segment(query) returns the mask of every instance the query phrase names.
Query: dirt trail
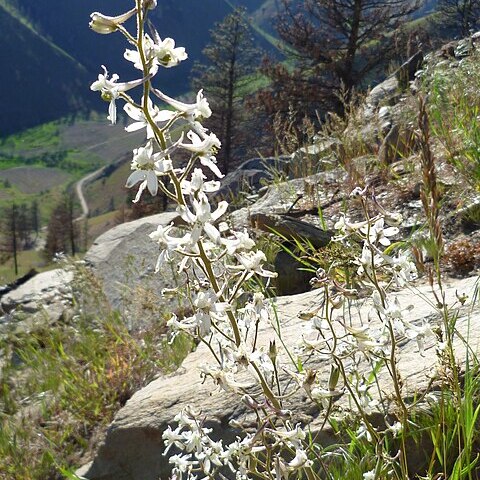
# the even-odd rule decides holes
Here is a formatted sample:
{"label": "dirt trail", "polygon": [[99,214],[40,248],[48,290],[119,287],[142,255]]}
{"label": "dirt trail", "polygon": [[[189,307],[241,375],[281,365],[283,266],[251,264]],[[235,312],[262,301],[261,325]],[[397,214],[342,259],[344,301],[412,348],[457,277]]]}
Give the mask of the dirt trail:
{"label": "dirt trail", "polygon": [[75,186],[75,190],[81,205],[82,211],[81,215],[74,220],[79,221],[85,219],[89,214],[89,207],[83,192],[83,188],[86,183],[93,180],[102,173],[105,168],[105,166],[102,167],[80,179]]}

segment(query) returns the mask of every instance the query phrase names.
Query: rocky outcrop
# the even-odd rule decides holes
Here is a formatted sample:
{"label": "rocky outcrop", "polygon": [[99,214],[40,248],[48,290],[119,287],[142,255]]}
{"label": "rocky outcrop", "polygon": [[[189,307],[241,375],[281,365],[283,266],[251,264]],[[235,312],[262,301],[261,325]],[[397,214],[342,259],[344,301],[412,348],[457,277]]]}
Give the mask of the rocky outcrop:
{"label": "rocky outcrop", "polygon": [[266,232],[277,234],[286,241],[290,243],[299,242],[306,242],[314,248],[321,248],[327,246],[333,236],[332,232],[325,231],[315,226],[288,216],[275,215],[271,215],[260,213],[255,213],[250,216],[250,220],[255,227]]}
{"label": "rocky outcrop", "polygon": [[306,292],[311,289],[310,283],[313,273],[307,269],[305,264],[290,253],[296,251],[297,242],[318,250],[328,245],[333,235],[331,231],[325,231],[309,223],[288,216],[272,215],[258,213],[251,215],[250,219],[255,228],[266,232],[275,234],[281,247],[280,251],[276,254],[274,262],[274,269],[277,275],[272,284],[274,286],[276,295],[289,295]]}
{"label": "rocky outcrop", "polygon": [[226,199],[230,201],[235,200],[242,195],[256,191],[266,183],[270,183],[276,174],[288,176],[289,170],[289,157],[269,157],[267,158],[253,158],[248,160],[243,163],[233,171],[227,174],[221,181],[220,189],[213,195],[217,200]]}
{"label": "rocky outcrop", "polygon": [[413,153],[416,141],[414,129],[407,125],[394,124],[390,129],[383,140],[378,153],[379,160],[382,165],[389,165],[397,161],[408,157]]}
{"label": "rocky outcrop", "polygon": [[29,313],[33,313],[37,311],[42,307],[56,302],[64,295],[69,295],[68,286],[73,278],[73,273],[60,269],[55,269],[37,274],[21,285],[1,297],[0,302],[2,308],[7,313],[17,308]]}
{"label": "rocky outcrop", "polygon": [[18,287],[0,297],[0,337],[4,335],[26,333],[46,324],[53,324],[59,320],[71,306],[72,295],[70,285],[73,279],[73,272],[62,269],[56,269],[39,273]]}
{"label": "rocky outcrop", "polygon": [[[163,431],[181,409],[190,404],[206,418],[206,426],[212,427],[215,433],[227,442],[236,436],[236,431],[228,425],[231,420],[251,421],[249,409],[233,395],[220,390],[209,382],[202,382],[197,368],[210,357],[206,347],[200,345],[197,350],[188,356],[179,371],[170,376],[158,378],[141,391],[137,392],[117,414],[93,462],[77,472],[89,480],[153,480],[168,478],[169,467],[167,459],[162,456],[163,447],[161,437]],[[435,353],[433,339],[426,342],[424,356],[419,353],[417,342],[404,338],[399,343],[398,369],[402,377],[405,397],[424,390],[435,375],[437,358]],[[299,312],[312,310],[319,306],[322,297],[317,290],[299,295],[277,298],[275,302],[282,333],[282,340],[290,349],[296,346],[303,335],[308,335],[305,322],[299,319]],[[465,358],[465,345],[463,339],[468,339],[468,347],[475,353],[480,345],[480,311],[468,302],[459,310],[456,327],[459,334],[455,343],[458,359]],[[426,319],[433,327],[440,321],[432,304],[423,299],[431,294],[429,285],[420,285],[416,296],[409,289],[396,294],[401,305],[414,306],[409,311],[409,321],[417,325]],[[319,432],[322,420],[317,407],[311,404],[301,392],[285,400],[284,407],[293,410],[293,422],[309,423],[312,433]],[[445,283],[446,301],[452,305],[464,293],[473,298],[477,277],[449,281]],[[360,324],[360,318],[367,319],[370,308],[369,303],[360,302],[351,309],[353,326]],[[263,325],[258,335],[258,345],[268,346],[268,341],[276,337],[271,325]],[[393,388],[386,373],[382,370],[377,373],[383,388],[382,393],[383,398],[389,398]],[[303,366],[318,368],[321,374],[327,374],[330,364],[320,362]],[[318,441],[329,444],[332,440],[330,431],[324,430],[319,434]],[[346,397],[341,397],[337,404],[346,411],[350,407]],[[379,320],[372,317],[369,324],[373,329]],[[372,388],[372,397],[378,400],[378,393]],[[368,365],[361,365],[360,370],[368,370]]]}
{"label": "rocky outcrop", "polygon": [[230,220],[235,229],[245,228],[253,226],[252,219],[256,214],[275,215],[283,215],[288,213],[294,217],[297,212],[314,211],[318,220],[318,207],[331,202],[339,185],[346,179],[347,173],[342,169],[337,168],[302,178],[295,179],[280,183],[270,185],[263,196],[250,206],[238,209],[230,214]]}
{"label": "rocky outcrop", "polygon": [[[154,270],[160,247],[147,236],[156,229],[159,225],[180,224],[181,220],[178,214],[173,212],[165,212],[159,214],[143,218],[116,226],[96,239],[94,243],[85,256],[85,262],[93,271],[96,276],[102,283],[104,294],[113,308],[132,313],[136,313],[135,317],[147,320],[148,314],[159,314],[149,309],[148,297],[157,299],[162,289],[176,286],[178,279],[176,273],[168,266],[156,274]],[[177,305],[172,298],[172,305]]]}
{"label": "rocky outcrop", "polygon": [[411,81],[415,79],[416,74],[422,66],[424,61],[424,55],[422,51],[418,51],[399,67],[394,74],[397,79],[399,83],[399,87],[403,90],[407,89],[409,86]]}

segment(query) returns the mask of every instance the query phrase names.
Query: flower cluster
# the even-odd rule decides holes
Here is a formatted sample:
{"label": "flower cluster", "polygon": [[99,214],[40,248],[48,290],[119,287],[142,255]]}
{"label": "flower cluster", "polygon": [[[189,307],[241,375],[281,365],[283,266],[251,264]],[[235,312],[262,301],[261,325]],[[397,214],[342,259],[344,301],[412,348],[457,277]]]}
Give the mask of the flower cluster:
{"label": "flower cluster", "polygon": [[[246,480],[250,478],[249,473],[255,468],[252,464],[256,455],[265,452],[267,447],[264,443],[259,445],[255,435],[246,433],[243,438],[237,437],[234,442],[224,445],[222,440],[216,441],[211,438],[212,429],[203,427],[199,413],[187,407],[174,418],[178,425],[174,430],[170,426],[163,432],[163,437],[166,447],[165,456],[173,446],[183,453],[170,456],[169,462],[175,465],[174,478],[190,480],[197,478],[195,474],[200,473],[207,478],[216,478],[215,475],[219,470],[227,468],[234,473],[237,480]],[[280,429],[264,428],[264,434],[268,441],[268,449],[284,448],[292,452],[291,459],[287,462],[278,456],[274,459],[273,466],[277,479],[288,478],[290,473],[297,471],[301,468],[310,468],[313,463],[309,458],[304,448],[306,434],[300,425],[292,426],[288,423],[285,428]],[[251,397],[245,400],[253,403]]]}
{"label": "flower cluster", "polygon": [[[173,337],[183,331],[209,347],[213,361],[202,366],[201,375],[212,380],[220,389],[237,394],[257,418],[256,431],[246,433],[228,446],[212,439],[200,413],[187,408],[176,416],[176,429],[169,427],[163,435],[167,453],[177,450],[170,458],[175,479],[194,479],[199,472],[205,478],[213,478],[220,469],[230,469],[238,480],[253,478],[317,478],[313,451],[308,445],[308,429],[292,424],[289,411],[284,408],[284,400],[300,391],[328,413],[334,402],[345,395],[366,415],[379,405],[371,394],[371,376],[357,368],[362,357],[375,366],[384,365],[397,385],[399,377],[396,370],[395,343],[400,336],[416,340],[422,350],[424,338],[432,332],[427,324],[417,325],[405,320],[402,308],[388,292],[391,285],[403,286],[415,278],[415,266],[407,253],[390,254],[391,240],[398,232],[399,218],[383,213],[371,219],[365,207],[366,221],[353,223],[343,215],[334,227],[339,231],[333,241],[348,242],[352,237],[363,246],[355,266],[358,285],[329,279],[328,272],[319,268],[311,284],[323,290],[324,300],[317,310],[299,315],[309,326],[297,351],[280,353],[274,340],[268,348],[257,343],[259,328],[269,327],[281,338],[272,304],[261,292],[248,292],[247,285],[255,281],[266,286],[276,274],[264,268],[266,259],[263,252],[257,250],[247,231],[234,231],[224,219],[229,205],[223,200],[213,207],[210,195],[217,191],[222,174],[218,168],[215,155],[221,145],[217,136],[201,124],[213,113],[201,89],[190,104],[170,97],[153,85],[161,68],[173,68],[188,57],[183,47],[176,47],[173,39],[161,37],[147,19],[150,10],[156,6],[156,0],[135,0],[135,7],[121,15],[109,16],[96,12],[91,15],[91,28],[102,35],[120,31],[130,45],[123,55],[142,75],[133,81],[121,82],[115,73],[110,78],[106,66],[91,87],[109,103],[108,120],[116,122],[118,101],[124,102],[124,111],[132,121],[126,128],[127,133],[145,129],[145,143],[133,150],[130,175],[125,183],[128,188],[138,187],[134,203],[139,201],[146,189],[152,196],[162,193],[174,204],[183,226],[159,226],[149,237],[161,247],[155,270],[169,263],[185,276],[184,285],[192,313],[181,318],[173,314],[168,322]],[[371,316],[379,320],[373,328],[368,321],[360,324],[348,323],[342,315],[333,315],[359,298],[359,289],[367,290],[371,300]],[[365,420],[363,437],[379,443],[379,433]],[[311,368],[308,363],[313,356],[329,367],[326,374]],[[367,189],[356,189],[351,193],[365,205]],[[136,33],[131,33],[125,25],[134,16],[136,20]],[[136,88],[143,90],[136,100],[131,93]],[[281,384],[281,374],[289,379],[285,388]],[[372,472],[366,472],[363,478],[372,478]]]}

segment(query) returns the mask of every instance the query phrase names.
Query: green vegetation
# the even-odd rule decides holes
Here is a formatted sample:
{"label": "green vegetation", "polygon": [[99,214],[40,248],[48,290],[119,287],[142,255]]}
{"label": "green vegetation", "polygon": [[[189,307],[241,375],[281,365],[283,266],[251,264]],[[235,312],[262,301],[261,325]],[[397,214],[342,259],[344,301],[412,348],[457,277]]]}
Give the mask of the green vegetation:
{"label": "green vegetation", "polygon": [[[467,182],[476,188],[480,188],[480,127],[479,123],[480,107],[480,96],[477,79],[480,72],[479,60],[480,55],[476,51],[471,58],[459,63],[458,68],[452,69],[446,64],[435,65],[424,72],[425,89],[430,92],[429,109],[433,122],[432,127],[433,133],[443,147],[446,157]],[[464,44],[464,48],[468,48],[468,44]]]}
{"label": "green vegetation", "polygon": [[170,346],[164,337],[165,323],[160,321],[129,332],[125,326],[125,320],[117,313],[110,311],[94,278],[85,271],[77,270],[74,287],[76,308],[72,316],[51,327],[46,320],[37,319],[35,329],[30,332],[15,332],[15,324],[10,333],[0,335],[0,349],[2,356],[0,367],[0,478],[20,480],[61,480],[67,471],[95,446],[95,441],[112,419],[114,414],[136,390],[143,386],[161,372],[167,372],[176,367],[190,349],[190,343],[180,337]]}
{"label": "green vegetation", "polygon": [[[32,268],[39,272],[52,269],[57,267],[57,265],[46,262],[44,257],[42,255],[41,251],[35,250],[24,250],[18,252],[17,256],[18,264],[18,277],[25,275]],[[0,285],[6,284],[14,281],[17,277],[14,272],[14,263],[13,258],[6,259],[0,263]]]}
{"label": "green vegetation", "polygon": [[66,119],[43,124],[20,133],[11,135],[2,139],[0,146],[0,170],[21,166],[39,166],[51,168],[57,168],[78,176],[99,167],[103,162],[97,155],[77,148],[72,148],[64,138],[69,126]]}
{"label": "green vegetation", "polygon": [[[116,162],[130,152],[139,138],[138,134],[125,135],[122,124],[114,126],[108,125],[93,112],[88,120],[67,118],[47,123],[20,133],[11,135],[0,139],[0,210],[7,208],[13,203],[32,202],[35,198],[39,201],[42,224],[48,221],[51,213],[63,192],[88,173],[112,162]],[[123,181],[115,188],[121,193],[115,192],[115,202],[119,206]],[[108,205],[98,204],[91,210],[108,211]],[[98,139],[98,143],[92,145],[92,138]]]}

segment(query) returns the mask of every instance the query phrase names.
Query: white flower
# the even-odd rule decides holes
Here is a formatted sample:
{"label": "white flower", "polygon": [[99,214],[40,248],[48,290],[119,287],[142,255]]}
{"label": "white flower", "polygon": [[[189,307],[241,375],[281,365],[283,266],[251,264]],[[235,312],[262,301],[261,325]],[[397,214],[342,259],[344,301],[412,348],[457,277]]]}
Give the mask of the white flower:
{"label": "white flower", "polygon": [[380,255],[376,253],[374,255],[372,252],[373,247],[368,241],[364,241],[361,255],[359,259],[354,261],[357,263],[361,263],[356,273],[360,276],[372,273],[372,268],[376,268],[381,266],[383,264],[384,258]]}
{"label": "white flower", "polygon": [[303,449],[299,448],[296,449],[296,454],[293,460],[288,463],[289,468],[293,470],[296,470],[302,467],[308,467],[312,466],[313,462],[310,460],[308,460],[308,457],[306,453]]}
{"label": "white flower", "polygon": [[201,154],[208,155],[220,148],[221,144],[219,140],[216,135],[212,133],[208,135],[205,135],[203,139],[198,135],[192,131],[187,132],[187,137],[192,143],[188,144],[182,143],[181,146],[189,151]]}
{"label": "white flower", "polygon": [[91,19],[89,26],[96,32],[102,34],[108,34],[116,31],[120,25],[126,21],[136,13],[137,9],[133,8],[127,12],[118,16],[106,16],[99,12],[94,12],[90,15]]}
{"label": "white flower", "polygon": [[162,92],[156,89],[152,89],[153,93],[159,97],[159,98],[175,108],[178,111],[183,113],[186,119],[193,123],[196,119],[201,118],[209,118],[212,113],[207,100],[203,95],[203,90],[200,90],[197,94],[196,103],[192,104],[187,104],[174,99],[166,95]]}
{"label": "white flower", "polygon": [[401,287],[414,280],[417,276],[417,269],[415,263],[411,260],[411,256],[408,250],[400,253],[397,257],[390,257],[386,260],[393,268],[393,273],[396,284]]}
{"label": "white flower", "polygon": [[155,169],[155,160],[153,154],[153,147],[151,142],[148,142],[146,146],[133,150],[134,156],[132,163],[132,167],[135,171],[128,177],[126,184],[126,188],[131,188],[139,182],[142,182],[137,193],[134,203],[138,202],[143,191],[147,186],[151,195],[154,196],[158,193],[158,179],[154,169]]}
{"label": "white flower", "polygon": [[271,433],[280,440],[287,443],[291,446],[293,446],[296,448],[301,448],[302,442],[306,437],[306,433],[302,428],[300,424],[296,424],[294,429],[290,430],[286,430],[284,431],[279,429],[275,430],[267,428],[266,430]]}
{"label": "white flower", "polygon": [[[184,60],[188,57],[184,47],[175,47],[175,41],[171,38],[161,39],[156,31],[154,31],[154,40],[147,34],[144,35],[143,42],[143,48],[146,60],[150,67],[150,74],[156,74],[159,65],[168,68],[174,67]],[[143,70],[142,60],[140,54],[137,50],[131,50],[127,49],[124,54],[125,59],[132,62],[137,69]]]}
{"label": "white flower", "polygon": [[227,372],[219,367],[215,366],[204,365],[200,367],[201,373],[206,376],[210,376],[214,381],[217,385],[227,392],[231,391],[239,393],[239,392],[243,393],[243,390],[249,388],[254,384],[251,382],[245,382],[243,383],[236,381],[232,372]]}
{"label": "white flower", "polygon": [[190,233],[186,233],[183,237],[174,237],[169,235],[170,231],[175,227],[171,224],[166,226],[160,225],[157,228],[157,230],[149,234],[149,236],[152,240],[157,242],[161,245],[166,245],[167,249],[172,250],[176,248],[189,242]]}
{"label": "white flower", "polygon": [[196,454],[196,458],[202,463],[203,472],[209,474],[212,468],[212,464],[219,467],[223,467],[224,463],[221,458],[224,453],[223,445],[222,444],[222,440],[215,442],[210,438],[208,438],[208,446],[204,445],[203,451]]}
{"label": "white flower", "polygon": [[364,473],[363,475],[363,479],[366,480],[375,480],[375,470],[371,470],[369,471]]}
{"label": "white flower", "polygon": [[340,217],[334,225],[334,229],[338,231],[339,235],[334,238],[334,240],[338,241],[343,239],[359,230],[369,222],[364,221],[360,222],[352,223],[348,217],[345,217],[345,213],[340,213]]}
{"label": "white flower", "polygon": [[273,373],[275,369],[271,359],[268,354],[260,350],[256,350],[250,354],[250,361],[260,368],[264,374],[268,374]]}
{"label": "white flower", "polygon": [[362,422],[356,433],[356,438],[359,439],[365,437],[368,442],[372,442],[372,438],[371,433],[366,426],[365,423]]}
{"label": "white flower", "polygon": [[211,429],[203,429],[202,428],[203,432],[198,429],[193,429],[195,430],[188,431],[184,433],[185,448],[187,452],[191,452],[196,451],[194,452],[199,453],[203,450],[202,437],[202,433],[206,433],[211,432]]}
{"label": "white flower", "polygon": [[[124,110],[130,118],[131,118],[135,121],[124,129],[128,132],[133,132],[145,128],[147,132],[147,139],[153,138],[154,134],[153,130],[142,109],[134,106],[128,103],[124,104]],[[156,106],[154,106],[152,101],[149,97],[148,102],[148,111],[151,118],[155,124],[170,120],[175,116],[175,112],[168,110],[161,110]]]}
{"label": "white flower", "polygon": [[391,243],[388,237],[396,235],[400,230],[396,227],[392,227],[384,228],[384,218],[380,217],[373,225],[367,225],[361,228],[362,233],[368,236],[368,241],[372,244],[380,243],[381,245],[386,246],[390,245]]}
{"label": "white flower", "polygon": [[166,447],[165,452],[164,450],[164,455],[166,455],[171,447],[175,445],[178,449],[183,449],[183,434],[180,433],[180,427],[174,430],[173,431],[169,425],[162,435],[162,438]]}
{"label": "white flower", "polygon": [[133,151],[134,156],[132,162],[131,168],[134,170],[127,179],[126,186],[129,189],[141,181],[137,194],[133,202],[137,203],[146,187],[153,197],[158,193],[158,175],[162,175],[172,170],[173,167],[171,161],[162,158],[165,152],[153,154],[153,146],[150,140],[146,145]]}
{"label": "white flower", "polygon": [[216,135],[212,133],[208,135],[203,134],[203,139],[198,135],[192,131],[187,132],[187,138],[189,138],[192,143],[188,144],[181,143],[180,146],[187,150],[198,154],[201,163],[212,171],[218,178],[222,178],[224,176],[217,167],[215,157],[212,155],[222,146]]}
{"label": "white flower", "polygon": [[184,473],[191,469],[194,465],[198,464],[198,462],[194,460],[192,460],[192,458],[191,454],[188,454],[184,455],[174,455],[169,458],[169,463],[171,463],[175,464],[175,468],[179,470],[180,472]]}
{"label": "white flower", "polygon": [[423,356],[424,352],[424,339],[427,337],[433,337],[434,335],[433,331],[429,323],[425,322],[418,326],[404,320],[405,330],[405,334],[408,339],[416,340],[419,349],[419,353]]}
{"label": "white flower", "polygon": [[220,233],[213,223],[221,217],[226,211],[229,204],[225,201],[219,202],[217,209],[213,212],[211,212],[211,206],[206,195],[200,195],[200,198],[192,200],[192,204],[195,214],[186,206],[178,207],[182,219],[193,226],[191,233],[191,243],[193,244],[197,242],[203,230],[215,244],[218,244],[221,238]]}
{"label": "white flower", "polygon": [[262,265],[266,260],[265,254],[261,251],[253,252],[249,251],[245,252],[236,253],[235,256],[241,265],[242,266],[229,266],[233,270],[246,270],[250,274],[246,277],[249,278],[255,274],[268,278],[273,278],[277,276],[277,273],[266,270],[263,269]]}
{"label": "white flower", "polygon": [[201,168],[195,168],[191,176],[191,181],[183,180],[181,184],[182,192],[187,195],[193,195],[200,192],[208,193],[212,193],[216,191],[220,188],[220,182],[216,181],[211,181],[203,182],[206,177],[203,172]]}
{"label": "white flower", "polygon": [[255,242],[250,238],[248,233],[246,229],[242,232],[233,231],[234,238],[221,238],[221,243],[226,247],[228,255],[233,255],[236,251],[243,250],[249,251],[255,246]]}
{"label": "white flower", "polygon": [[184,47],[175,47],[175,41],[171,38],[166,38],[162,41],[155,29],[154,33],[155,41],[153,45],[151,54],[160,65],[166,68],[170,68],[176,66],[182,61],[187,59],[188,57]]}
{"label": "white flower", "polygon": [[99,74],[97,80],[91,84],[90,89],[93,91],[100,91],[102,99],[109,102],[109,114],[107,118],[115,125],[117,117],[116,112],[116,106],[115,102],[122,92],[124,92],[143,83],[143,79],[122,83],[116,83],[119,77],[116,73],[112,75],[111,79],[108,78],[108,72],[105,66],[101,65],[104,71],[104,74]]}

